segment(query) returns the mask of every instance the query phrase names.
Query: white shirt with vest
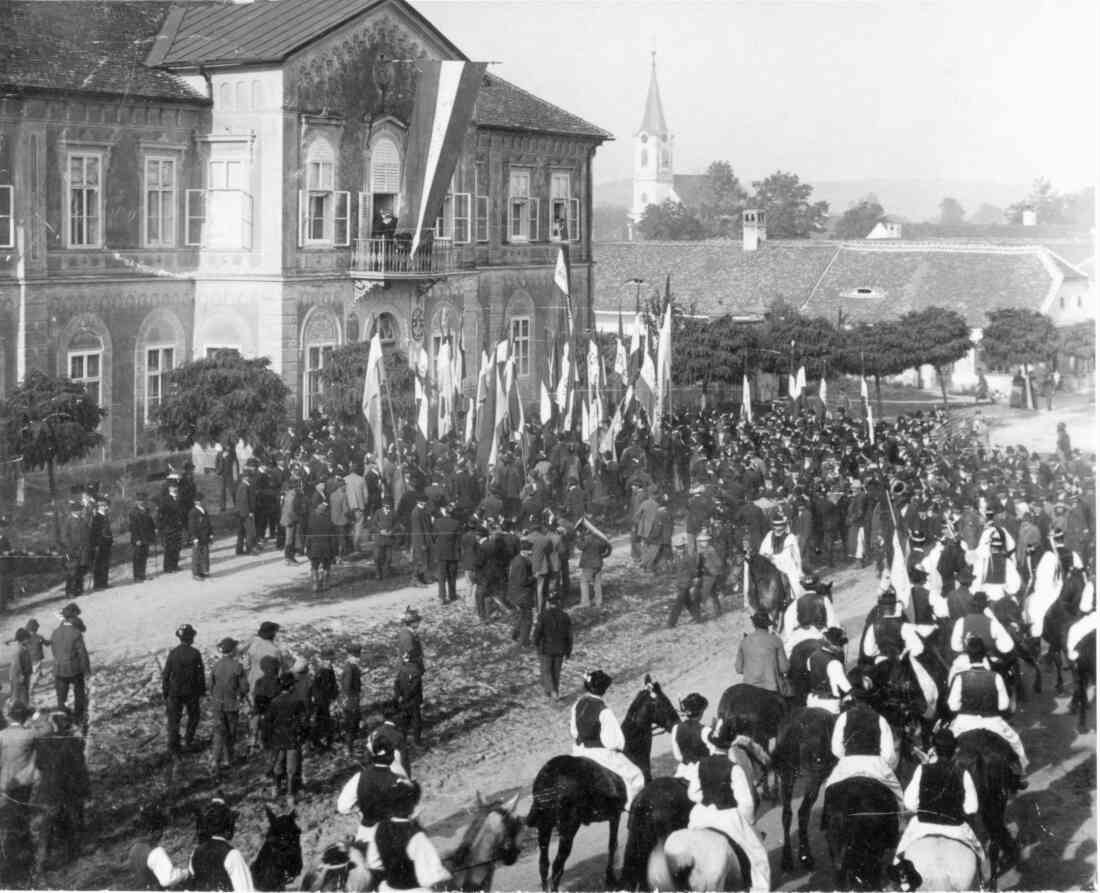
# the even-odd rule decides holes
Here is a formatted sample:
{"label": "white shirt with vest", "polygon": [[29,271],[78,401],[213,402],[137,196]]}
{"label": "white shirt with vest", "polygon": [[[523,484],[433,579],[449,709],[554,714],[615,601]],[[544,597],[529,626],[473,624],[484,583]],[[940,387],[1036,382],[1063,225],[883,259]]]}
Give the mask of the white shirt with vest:
{"label": "white shirt with vest", "polygon": [[[627,757],[622,753],[625,741],[621,728],[611,709],[601,699],[593,695],[583,695],[573,706],[570,717],[570,731],[573,742],[572,755],[591,759],[622,778],[626,787],[626,809],[628,809],[644,785],[644,776],[641,770]],[[593,698],[603,704],[598,716],[600,746],[588,746],[578,741],[580,734],[577,722],[578,708],[586,698]]]}

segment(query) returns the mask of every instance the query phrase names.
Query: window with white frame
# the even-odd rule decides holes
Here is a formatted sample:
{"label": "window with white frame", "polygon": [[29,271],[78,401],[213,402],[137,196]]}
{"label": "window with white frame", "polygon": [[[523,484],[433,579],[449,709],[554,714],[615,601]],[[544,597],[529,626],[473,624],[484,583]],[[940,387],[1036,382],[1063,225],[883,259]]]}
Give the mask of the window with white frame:
{"label": "window with white frame", "polygon": [[0,247],[9,248],[14,247],[13,187],[9,185],[0,185]]}
{"label": "window with white frame", "polygon": [[335,165],[326,147],[317,150],[315,155],[306,161],[306,188],[301,195],[302,215],[300,244],[304,246],[348,246],[350,239],[348,222],[350,206],[350,196],[348,192],[335,191]]}
{"label": "window with white frame", "polygon": [[323,383],[321,375],[336,345],[330,344],[307,346],[306,355],[306,398],[303,406],[304,416],[308,418],[314,412],[321,412],[322,407]]}
{"label": "window with white frame", "polygon": [[538,223],[539,219],[538,212],[539,200],[531,195],[531,171],[526,169],[512,169],[509,173],[508,230],[509,241],[516,242],[537,241],[539,232]]}
{"label": "window with white frame", "polygon": [[521,376],[528,376],[530,372],[530,345],[531,321],[529,317],[515,317],[510,320],[512,352],[516,362],[516,373]]}
{"label": "window with white frame", "polygon": [[551,240],[561,242],[579,240],[579,201],[571,196],[571,176],[569,172],[551,172],[551,191],[549,221]]}
{"label": "window with white frame", "polygon": [[102,243],[103,196],[102,187],[102,153],[80,153],[68,154],[68,247],[99,247]]}
{"label": "window with white frame", "polygon": [[359,238],[391,235],[395,230],[401,184],[401,157],[395,141],[387,135],[381,135],[372,141],[370,153],[369,191],[359,194]]}
{"label": "window with white frame", "polygon": [[164,397],[166,376],[174,367],[174,347],[155,346],[146,348],[145,423],[149,423],[153,409],[161,403]]}
{"label": "window with white frame", "polygon": [[172,158],[150,157],[145,159],[145,231],[144,242],[147,247],[171,247],[175,245],[176,209],[176,161]]}
{"label": "window with white frame", "polygon": [[475,182],[473,203],[474,225],[474,241],[481,243],[489,242],[489,181],[486,162],[476,162],[475,167]]}
{"label": "window with white frame", "polygon": [[224,250],[251,249],[252,227],[252,198],[247,188],[248,168],[243,157],[212,158],[208,166],[207,190],[186,190],[186,225],[185,244]]}
{"label": "window with white frame", "polygon": [[469,244],[471,229],[471,197],[469,193],[456,190],[457,172],[456,177],[452,179],[451,190],[445,195],[440,217],[436,219],[435,234],[437,239],[451,241],[456,244]]}
{"label": "window with white frame", "polygon": [[72,381],[83,385],[86,391],[96,404],[100,402],[102,378],[102,346],[97,349],[83,348],[68,351],[68,359],[69,377]]}

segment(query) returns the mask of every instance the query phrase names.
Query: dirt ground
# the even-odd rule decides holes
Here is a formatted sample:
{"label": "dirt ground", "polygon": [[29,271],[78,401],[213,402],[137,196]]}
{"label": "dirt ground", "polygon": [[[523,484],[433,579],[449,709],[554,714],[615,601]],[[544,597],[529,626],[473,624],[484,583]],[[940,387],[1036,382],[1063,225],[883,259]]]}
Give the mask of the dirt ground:
{"label": "dirt ground", "polygon": [[[82,598],[93,665],[91,759],[94,792],[88,807],[90,830],[77,863],[46,875],[51,887],[75,889],[123,888],[128,883],[122,865],[139,805],[157,799],[170,808],[174,821],[165,843],[177,862],[185,861],[194,842],[192,810],[221,789],[240,811],[236,842],[250,861],[260,846],[270,791],[260,756],[237,767],[224,781],[213,778],[207,769],[208,751],[187,756],[174,771],[165,753],[158,667],[179,623],[190,622],[199,630],[198,646],[212,658],[214,643],[227,634],[246,642],[262,620],[275,619],[285,627],[281,639],[297,653],[316,659],[322,647],[355,641],[364,646],[365,700],[374,704],[389,695],[396,661],[395,634],[405,604],[418,605],[426,617],[421,632],[427,655],[425,720],[429,750],[415,755],[413,772],[424,786],[423,823],[441,851],[457,841],[477,792],[487,798],[521,793],[520,813],[527,814],[531,781],[544,761],[569,750],[568,713],[571,700],[550,703],[540,691],[536,655],[513,644],[505,624],[480,625],[464,605],[439,606],[434,587],[383,589],[354,564],[337,569],[332,590],[313,595],[304,567],[287,568],[278,556],[234,557],[230,540],[221,540],[214,555],[212,580],[194,583],[188,572],[122,586]],[[564,671],[563,693],[578,693],[584,669],[602,666],[616,680],[608,699],[620,719],[646,673],[653,673],[676,702],[691,690],[700,691],[715,706],[724,688],[739,680],[732,666],[745,621],[743,610],[669,630],[663,625],[674,588],[670,577],[645,575],[633,567],[625,540],[619,539],[608,566],[604,611],[573,609],[578,644]],[[1068,697],[1053,697],[1050,671],[1045,672],[1045,693],[1025,703],[1015,721],[1032,760],[1031,787],[1013,800],[1009,816],[1024,848],[1020,864],[1001,877],[1003,889],[1068,889],[1096,886],[1096,735],[1078,735],[1066,712]],[[354,830],[355,819],[335,815],[335,796],[356,766],[343,755],[306,753],[306,792],[297,806],[307,864],[329,843]],[[758,824],[771,854],[776,889],[825,889],[831,885],[823,839],[813,840],[818,870],[780,876],[778,807],[767,803]],[[597,889],[603,886],[607,827],[593,826],[581,830],[563,880],[565,889]],[[874,598],[877,584],[872,570],[844,569],[832,575],[838,611],[852,636]],[[7,641],[28,616],[37,614],[47,635],[63,602],[56,593],[40,596],[0,622],[0,641]],[[536,842],[528,834],[520,861],[497,872],[497,889],[532,889],[538,886]],[[654,740],[655,774],[670,774],[673,766],[667,735]],[[993,429],[1012,443],[1037,425],[1023,418]],[[44,704],[52,697],[44,683],[35,695]],[[1077,425],[1090,408],[1080,414],[1058,413]],[[1054,423],[1035,435],[1053,439]],[[200,742],[209,744],[209,728],[201,726]]]}

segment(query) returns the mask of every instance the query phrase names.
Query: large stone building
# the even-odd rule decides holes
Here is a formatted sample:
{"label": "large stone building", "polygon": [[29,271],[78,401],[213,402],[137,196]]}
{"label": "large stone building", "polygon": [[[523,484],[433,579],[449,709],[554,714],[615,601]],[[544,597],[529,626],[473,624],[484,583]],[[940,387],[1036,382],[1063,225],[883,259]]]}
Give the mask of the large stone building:
{"label": "large stone building", "polygon": [[0,8],[0,41],[5,47],[0,96],[0,394],[37,367],[82,381],[107,410],[103,459],[122,459],[158,451],[148,412],[161,399],[163,372],[189,359],[230,347],[247,356],[267,356],[292,390],[298,416],[316,409],[322,386],[319,373],[333,347],[365,338],[374,324],[395,351],[422,343],[431,353],[445,332],[462,333],[467,385],[476,375],[477,353],[504,332],[515,344],[521,388],[533,399],[548,337],[560,315],[552,274],[561,243],[571,250],[573,299],[587,311],[592,281],[590,231],[593,155],[610,134],[490,73],[484,78],[447,197],[426,248],[410,256],[407,243],[383,236],[383,211],[399,211],[404,198],[403,170],[419,60],[463,60],[462,52],[403,0],[258,0],[254,3],[80,2],[73,0],[13,0]]}

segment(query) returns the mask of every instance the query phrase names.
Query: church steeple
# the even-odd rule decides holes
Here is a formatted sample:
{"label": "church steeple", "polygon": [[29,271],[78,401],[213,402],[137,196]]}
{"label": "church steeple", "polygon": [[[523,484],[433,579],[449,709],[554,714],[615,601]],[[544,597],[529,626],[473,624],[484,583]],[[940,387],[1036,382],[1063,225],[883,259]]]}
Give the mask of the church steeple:
{"label": "church steeple", "polygon": [[669,133],[663,110],[657,78],[656,67],[656,50],[651,52],[651,75],[647,99],[643,118],[637,133],[643,132],[654,135],[663,135]]}

